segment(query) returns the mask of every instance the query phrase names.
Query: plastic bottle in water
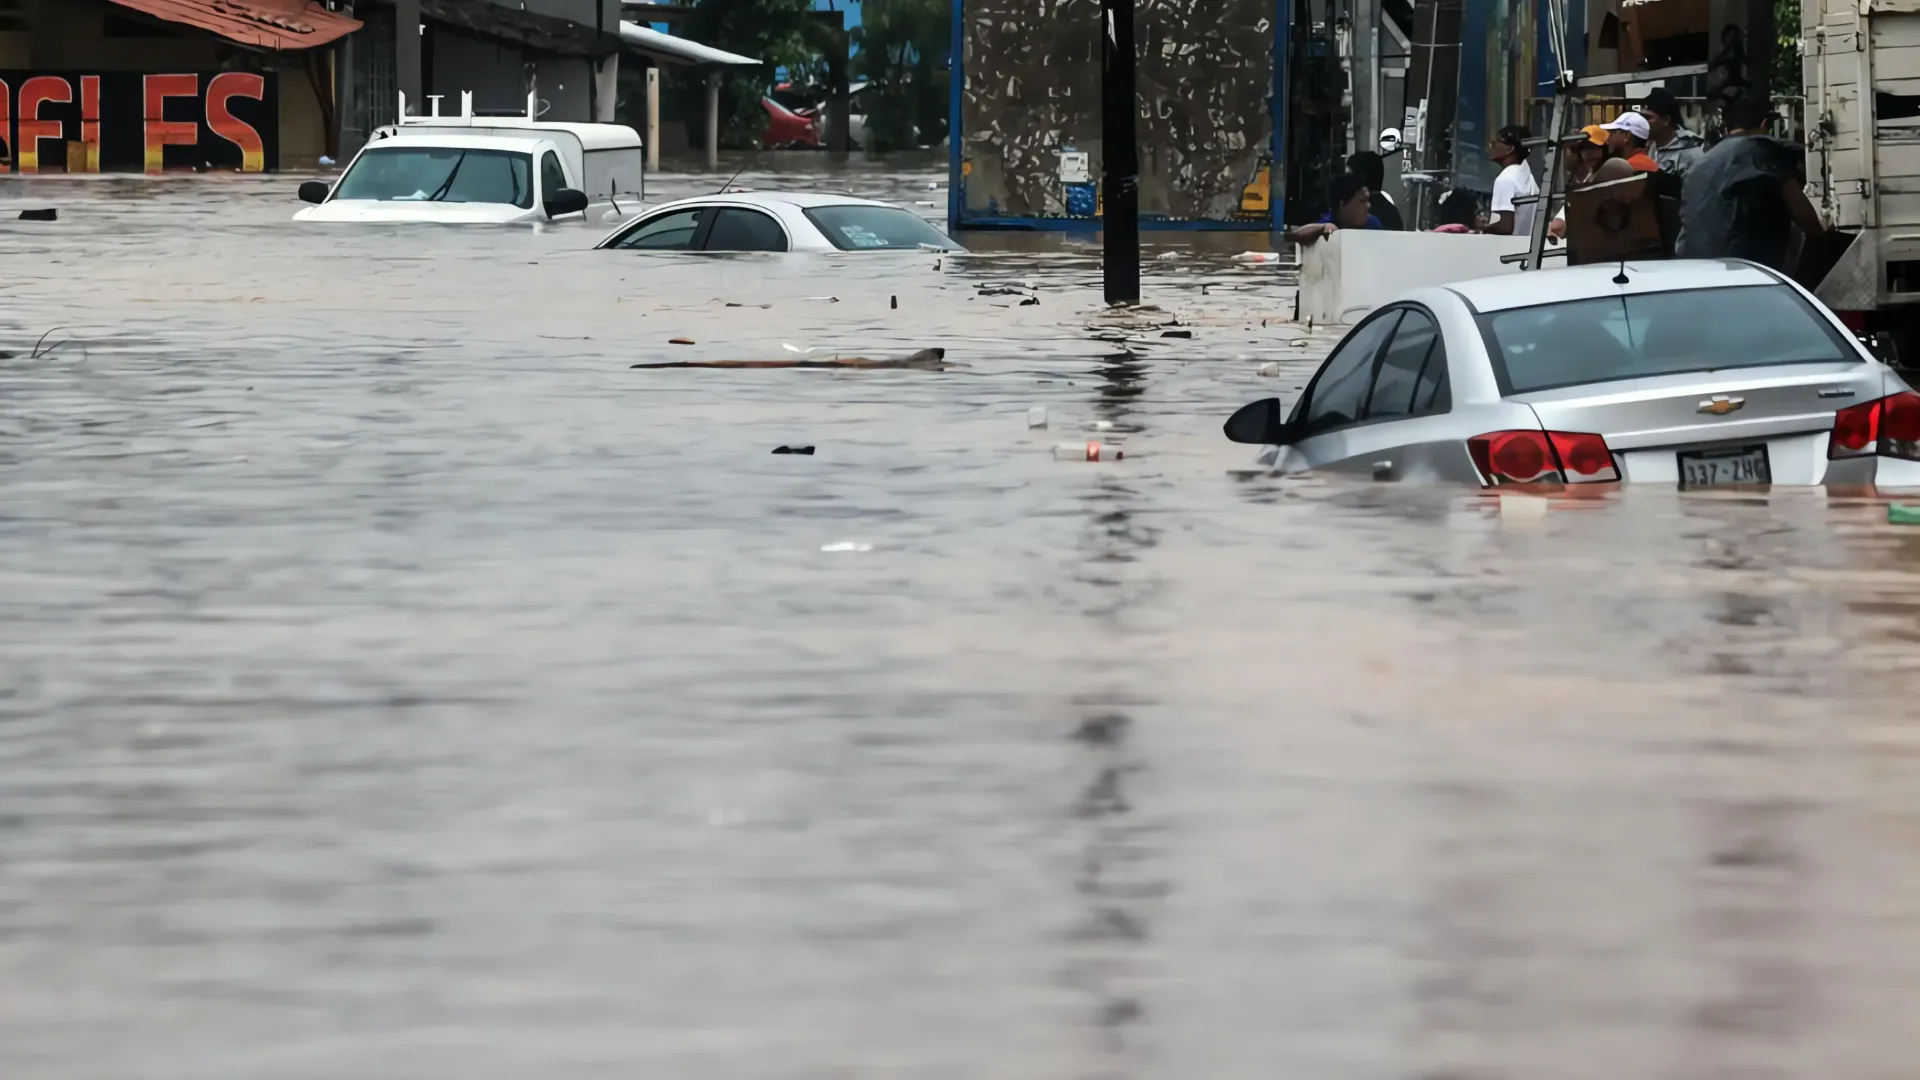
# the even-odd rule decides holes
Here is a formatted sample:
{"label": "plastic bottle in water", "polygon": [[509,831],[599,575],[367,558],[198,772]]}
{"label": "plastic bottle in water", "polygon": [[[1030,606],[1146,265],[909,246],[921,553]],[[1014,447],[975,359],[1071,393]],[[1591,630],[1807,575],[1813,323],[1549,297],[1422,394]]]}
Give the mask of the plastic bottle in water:
{"label": "plastic bottle in water", "polygon": [[1077,460],[1091,462],[1115,461],[1124,459],[1125,453],[1120,447],[1097,441],[1092,441],[1085,443],[1060,443],[1054,447],[1055,460]]}

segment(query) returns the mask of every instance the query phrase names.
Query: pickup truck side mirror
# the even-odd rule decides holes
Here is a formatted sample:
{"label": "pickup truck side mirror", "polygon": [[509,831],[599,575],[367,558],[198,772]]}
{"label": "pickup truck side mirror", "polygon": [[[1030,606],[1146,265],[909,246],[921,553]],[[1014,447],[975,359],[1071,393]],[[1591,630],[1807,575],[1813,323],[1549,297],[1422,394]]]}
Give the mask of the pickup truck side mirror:
{"label": "pickup truck side mirror", "polygon": [[298,196],[302,201],[313,204],[319,204],[325,201],[330,192],[330,188],[328,184],[322,181],[306,181],[299,186]]}
{"label": "pickup truck side mirror", "polygon": [[588,196],[583,192],[575,189],[563,188],[550,194],[544,204],[544,208],[549,218],[555,218],[569,214],[585,212],[589,204]]}
{"label": "pickup truck side mirror", "polygon": [[1283,418],[1279,398],[1267,398],[1244,405],[1228,419],[1223,427],[1223,432],[1229,440],[1238,443],[1256,445],[1286,445],[1291,439]]}

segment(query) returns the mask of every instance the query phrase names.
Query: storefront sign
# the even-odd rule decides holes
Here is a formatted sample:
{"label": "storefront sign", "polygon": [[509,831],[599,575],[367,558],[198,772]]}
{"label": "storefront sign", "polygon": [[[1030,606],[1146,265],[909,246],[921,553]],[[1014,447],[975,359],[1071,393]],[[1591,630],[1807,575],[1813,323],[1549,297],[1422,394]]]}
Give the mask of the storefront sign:
{"label": "storefront sign", "polygon": [[53,172],[143,171],[154,174],[170,168],[210,167],[258,172],[278,167],[278,104],[276,75],[241,72],[179,73],[102,72],[97,74],[0,71],[0,128],[15,172]]}

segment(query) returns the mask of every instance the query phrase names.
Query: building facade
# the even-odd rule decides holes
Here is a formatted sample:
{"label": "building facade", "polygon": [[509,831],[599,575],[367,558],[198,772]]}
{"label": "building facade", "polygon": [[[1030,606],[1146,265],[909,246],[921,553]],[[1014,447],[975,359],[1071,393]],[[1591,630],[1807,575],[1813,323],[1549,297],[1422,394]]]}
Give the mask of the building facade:
{"label": "building facade", "polygon": [[115,171],[227,168],[258,171],[311,164],[328,150],[332,130],[332,46],[361,25],[349,16],[305,0],[0,0],[0,135],[6,167],[16,172]]}

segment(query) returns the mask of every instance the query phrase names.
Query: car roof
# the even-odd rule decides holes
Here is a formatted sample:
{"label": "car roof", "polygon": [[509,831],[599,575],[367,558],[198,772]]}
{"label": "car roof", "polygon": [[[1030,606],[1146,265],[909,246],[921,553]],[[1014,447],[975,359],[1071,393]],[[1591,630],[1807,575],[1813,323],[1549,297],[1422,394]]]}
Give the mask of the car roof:
{"label": "car roof", "polygon": [[395,135],[369,143],[366,148],[369,152],[388,147],[436,147],[458,149],[495,149],[527,151],[533,143],[540,141],[535,133],[520,135],[476,135],[433,133],[420,135]]}
{"label": "car roof", "polygon": [[585,151],[641,148],[642,140],[632,127],[618,124],[535,121],[513,116],[496,117],[475,116],[471,117],[437,117],[411,118],[397,125],[386,125],[381,129],[394,133],[388,137],[406,137],[412,134],[439,136],[449,134],[457,136],[469,130],[477,135],[497,134],[506,137],[536,137],[544,133],[564,133],[574,136]]}
{"label": "car roof", "polygon": [[[1779,284],[1780,279],[1767,269],[1747,261],[1730,260],[1676,260],[1611,262],[1530,272],[1520,272],[1450,283],[1443,287],[1467,301],[1477,311],[1486,312],[1628,294]],[[1624,271],[1629,283],[1623,285],[1614,280]]]}
{"label": "car roof", "polygon": [[663,204],[655,209],[725,202],[772,207],[784,205],[799,208],[814,208],[828,206],[863,206],[893,209],[903,209],[887,203],[840,194],[808,192],[772,191],[746,191],[717,193],[686,198]]}

